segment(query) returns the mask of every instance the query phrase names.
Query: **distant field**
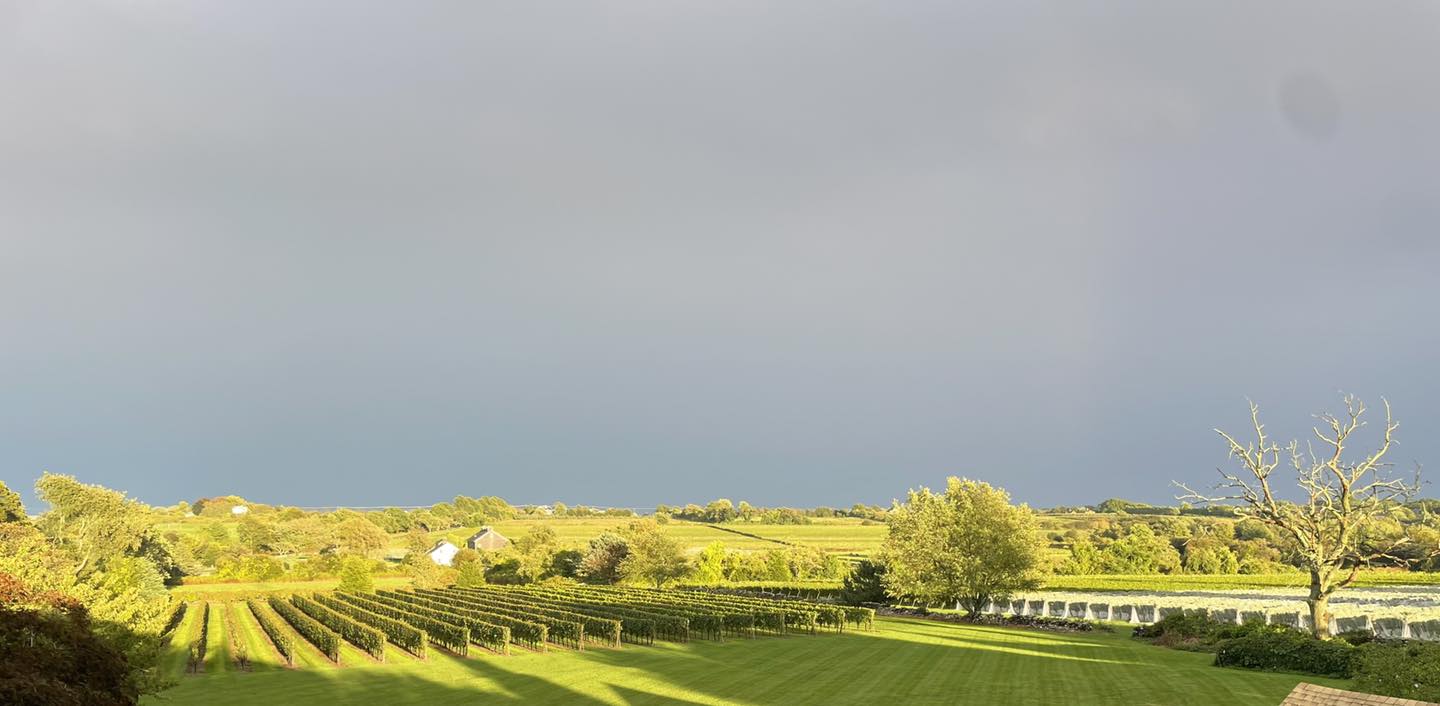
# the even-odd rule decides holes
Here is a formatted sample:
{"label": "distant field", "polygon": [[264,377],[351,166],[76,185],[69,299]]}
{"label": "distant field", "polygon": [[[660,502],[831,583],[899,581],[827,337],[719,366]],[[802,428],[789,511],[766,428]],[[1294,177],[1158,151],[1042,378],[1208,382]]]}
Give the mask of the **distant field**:
{"label": "distant field", "polygon": [[[688,552],[696,553],[712,542],[721,541],[727,548],[741,550],[763,550],[783,547],[787,543],[815,547],[837,554],[867,554],[879,549],[888,528],[882,524],[864,525],[862,520],[851,518],[816,520],[810,525],[774,525],[743,523],[729,523],[717,525],[679,521],[672,521],[665,526],[665,531],[683,543]],[[635,518],[527,518],[497,522],[489,525],[513,540],[541,526],[554,530],[563,545],[580,547],[602,532],[620,530]],[[436,539],[445,538],[459,545],[477,531],[478,527],[451,529],[431,534]],[[404,540],[400,536],[392,546],[392,551],[399,548]]]}
{"label": "distant field", "polygon": [[940,704],[1185,704],[1190,705],[1277,704],[1300,680],[1344,688],[1344,681],[1211,667],[1213,656],[1159,648],[1110,633],[1059,634],[899,619],[879,619],[876,632],[675,643],[617,649],[558,650],[545,654],[522,651],[505,658],[491,654],[461,659],[435,649],[426,661],[387,653],[385,664],[349,653],[338,666],[324,663],[292,669],[261,669],[248,673],[229,668],[197,675],[177,674],[180,685],[145,704],[267,705],[299,703],[352,704],[560,704],[597,705]]}
{"label": "distant field", "polygon": [[[262,593],[284,593],[326,591],[335,589],[339,582],[337,578],[301,581],[210,583],[185,584],[171,588],[172,593],[179,599],[188,600],[203,598],[214,600],[229,600],[228,596],[240,596]],[[373,579],[378,589],[399,588],[410,584],[411,580],[408,576],[378,576]],[[184,620],[190,619],[188,614]]]}

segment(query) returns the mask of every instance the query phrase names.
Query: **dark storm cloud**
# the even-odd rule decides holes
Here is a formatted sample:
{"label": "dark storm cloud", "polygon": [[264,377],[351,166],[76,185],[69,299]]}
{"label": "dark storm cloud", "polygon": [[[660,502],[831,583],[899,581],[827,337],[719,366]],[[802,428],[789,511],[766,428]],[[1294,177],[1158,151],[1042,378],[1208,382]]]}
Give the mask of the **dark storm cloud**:
{"label": "dark storm cloud", "polygon": [[1300,434],[1309,413],[1336,406],[1339,390],[1390,397],[1402,422],[1403,459],[1440,459],[1435,371],[1440,162],[1440,13],[1432,3],[612,3],[7,3],[0,13],[0,478],[23,488],[44,468],[125,488],[155,503],[229,491],[276,503],[426,503],[458,493],[621,505],[739,496],[767,504],[879,502],[952,473],[987,478],[1038,504],[1167,498],[1170,478],[1203,479],[1225,459],[1209,428],[1242,426],[1246,395],[1263,404],[1277,433]]}

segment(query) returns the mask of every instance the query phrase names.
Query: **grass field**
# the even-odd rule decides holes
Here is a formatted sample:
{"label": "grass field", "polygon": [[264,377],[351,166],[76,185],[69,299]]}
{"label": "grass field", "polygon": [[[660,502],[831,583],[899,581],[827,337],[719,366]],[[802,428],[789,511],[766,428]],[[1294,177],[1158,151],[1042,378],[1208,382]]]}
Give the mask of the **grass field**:
{"label": "grass field", "polygon": [[[887,527],[881,524],[862,525],[862,520],[851,518],[820,519],[809,525],[774,525],[743,523],[730,523],[714,525],[673,520],[664,526],[666,533],[680,541],[688,553],[696,553],[712,542],[719,541],[728,548],[739,550],[760,550],[782,548],[788,543],[816,547],[832,553],[847,554],[866,554],[877,550],[883,542]],[[490,526],[513,540],[541,526],[553,529],[562,545],[579,548],[603,532],[622,529],[635,518],[529,518],[496,522]],[[478,531],[479,527],[466,527],[431,533],[435,540],[444,538],[463,547],[464,540]],[[392,548],[392,555],[403,548],[403,537],[398,537]]]}
{"label": "grass field", "polygon": [[[180,685],[147,704],[268,704],[297,703],[356,704],[803,704],[1166,704],[1276,704],[1303,677],[1223,669],[1211,666],[1209,655],[1170,650],[1133,641],[1122,633],[1048,633],[901,619],[879,619],[876,632],[812,637],[767,638],[590,650],[456,658],[435,649],[427,660],[387,658],[385,665],[366,660],[243,673],[234,670],[180,676]],[[1302,680],[1344,687],[1342,682],[1306,677]]]}

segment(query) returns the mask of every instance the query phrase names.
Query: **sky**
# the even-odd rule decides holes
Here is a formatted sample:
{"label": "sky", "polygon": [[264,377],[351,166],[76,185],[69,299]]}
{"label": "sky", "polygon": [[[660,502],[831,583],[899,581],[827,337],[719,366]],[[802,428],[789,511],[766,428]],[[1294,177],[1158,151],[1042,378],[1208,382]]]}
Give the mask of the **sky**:
{"label": "sky", "polygon": [[1214,427],[1244,432],[1253,398],[1278,438],[1308,435],[1313,413],[1338,410],[1343,392],[1395,408],[1399,465],[1440,463],[1440,4],[1427,0],[932,2],[280,2],[0,0],[0,479],[26,494],[42,471],[68,473],[161,504],[232,492],[260,502],[306,505],[412,505],[493,493],[514,501],[646,507],[724,497],[767,505],[882,503],[955,475],[988,480],[1033,505],[1172,500],[1172,479],[1204,486],[1228,460]]}

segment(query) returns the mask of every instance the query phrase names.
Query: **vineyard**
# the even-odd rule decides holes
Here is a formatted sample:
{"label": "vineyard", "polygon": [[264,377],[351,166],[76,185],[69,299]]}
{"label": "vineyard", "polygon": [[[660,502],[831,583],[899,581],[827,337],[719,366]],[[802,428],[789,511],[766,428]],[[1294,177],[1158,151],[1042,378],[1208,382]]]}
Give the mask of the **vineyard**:
{"label": "vineyard", "polygon": [[384,590],[364,594],[339,591],[227,601],[196,601],[176,611],[171,632],[172,671],[189,674],[350,665],[425,660],[433,648],[461,657],[510,655],[516,650],[539,654],[555,650],[620,649],[666,642],[750,640],[772,637],[874,630],[873,609],[844,607],[791,598],[765,598],[698,591],[570,585],[533,585],[521,587],[496,587]]}

